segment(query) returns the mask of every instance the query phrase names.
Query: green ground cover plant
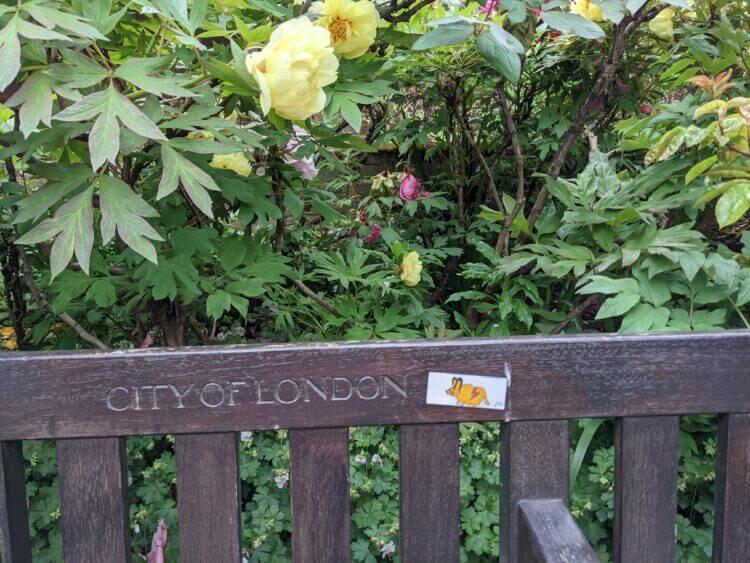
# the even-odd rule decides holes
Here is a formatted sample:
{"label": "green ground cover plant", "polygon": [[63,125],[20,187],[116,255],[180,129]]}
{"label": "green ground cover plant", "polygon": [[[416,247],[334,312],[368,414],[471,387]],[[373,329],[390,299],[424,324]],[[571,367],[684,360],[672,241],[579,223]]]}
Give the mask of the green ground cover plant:
{"label": "green ground cover plant", "polygon": [[[749,328],[750,258],[747,211],[750,206],[750,12],[746,1],[628,0],[351,1],[185,0],[0,0],[0,262],[4,300],[0,310],[0,347],[4,353],[45,349],[118,348],[271,342],[613,332],[696,331]],[[392,428],[358,428],[351,431],[352,551],[356,561],[399,560],[397,432]],[[288,448],[285,432],[243,434],[242,461],[245,557],[252,562],[290,559]],[[463,560],[488,562],[498,557],[498,425],[463,425],[461,431]],[[612,421],[572,422],[571,510],[604,560],[611,556],[614,448]],[[681,421],[678,553],[680,561],[710,561],[716,426],[713,417],[695,416]],[[160,518],[170,527],[167,560],[175,560],[178,545],[172,439],[167,436],[129,440],[131,515],[134,561],[147,552]],[[42,442],[25,444],[35,559],[57,562],[61,553],[54,447]]]}

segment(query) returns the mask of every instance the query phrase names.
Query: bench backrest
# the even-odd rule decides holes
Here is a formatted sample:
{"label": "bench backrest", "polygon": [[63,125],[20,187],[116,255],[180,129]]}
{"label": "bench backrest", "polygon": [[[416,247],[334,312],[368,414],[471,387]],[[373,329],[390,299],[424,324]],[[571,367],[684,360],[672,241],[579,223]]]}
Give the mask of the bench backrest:
{"label": "bench backrest", "polygon": [[[595,556],[567,510],[570,418],[616,417],[615,540],[617,562],[674,561],[679,414],[720,413],[715,504],[714,561],[746,561],[750,548],[750,391],[750,331],[705,334],[637,336],[596,335],[576,337],[222,347],[151,351],[8,354],[0,357],[0,535],[8,562],[30,561],[21,439],[55,439],[57,444],[64,554],[67,562],[130,560],[125,436],[175,433],[181,561],[237,562],[241,551],[238,446],[239,431],[289,427],[294,561],[350,561],[348,426],[399,424],[401,561],[459,561],[459,422],[503,420],[500,461],[501,559],[505,561],[596,561]],[[429,371],[510,377],[505,411],[426,405],[427,375]]]}

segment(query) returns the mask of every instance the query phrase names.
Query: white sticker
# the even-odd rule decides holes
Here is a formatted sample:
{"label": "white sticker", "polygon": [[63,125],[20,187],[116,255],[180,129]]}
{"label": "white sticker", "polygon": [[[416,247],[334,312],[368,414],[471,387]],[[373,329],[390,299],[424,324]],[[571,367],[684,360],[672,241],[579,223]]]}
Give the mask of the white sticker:
{"label": "white sticker", "polygon": [[499,410],[505,409],[509,378],[505,376],[487,376],[460,374],[440,372],[429,372],[428,379],[426,403],[430,404],[456,407],[477,408]]}

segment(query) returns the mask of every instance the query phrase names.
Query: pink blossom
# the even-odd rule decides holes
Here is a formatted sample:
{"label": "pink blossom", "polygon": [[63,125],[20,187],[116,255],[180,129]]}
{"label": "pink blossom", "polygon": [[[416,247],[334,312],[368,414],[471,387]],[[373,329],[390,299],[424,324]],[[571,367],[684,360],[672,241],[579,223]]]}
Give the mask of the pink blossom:
{"label": "pink blossom", "polygon": [[147,563],[165,563],[165,551],[167,542],[168,528],[162,518],[158,524],[157,529],[153,536],[151,550],[147,557]]}
{"label": "pink blossom", "polygon": [[497,9],[498,5],[500,2],[500,0],[487,0],[484,6],[481,11],[487,14],[489,14],[493,12]]}
{"label": "pink blossom", "polygon": [[416,200],[423,197],[427,197],[431,194],[429,192],[420,190],[421,180],[417,178],[409,172],[407,172],[400,186],[399,193],[402,200],[406,202]]}
{"label": "pink blossom", "polygon": [[154,338],[151,334],[147,334],[143,341],[142,342],[139,347],[141,349],[145,349],[150,347],[154,342]]}
{"label": "pink blossom", "polygon": [[367,238],[367,242],[371,245],[375,245],[378,239],[381,234],[381,229],[380,225],[375,224],[372,228],[370,233]]}

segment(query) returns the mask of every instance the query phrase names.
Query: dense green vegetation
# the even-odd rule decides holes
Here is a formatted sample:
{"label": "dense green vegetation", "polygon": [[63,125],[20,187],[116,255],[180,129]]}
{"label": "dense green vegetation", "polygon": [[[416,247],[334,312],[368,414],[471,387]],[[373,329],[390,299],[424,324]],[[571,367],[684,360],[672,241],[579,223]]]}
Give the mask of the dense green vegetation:
{"label": "dense green vegetation", "polygon": [[[0,311],[0,347],[6,351],[92,347],[101,349],[202,344],[611,332],[686,331],[749,328],[750,246],[746,213],[750,204],[750,19],[747,1],[623,0],[356,1],[182,0],[78,0],[0,1],[0,256],[4,301]],[[360,427],[351,431],[352,550],[356,561],[399,559],[396,429]],[[251,562],[289,559],[288,455],[285,432],[245,435],[242,466],[246,556]],[[692,416],[681,424],[678,535],[679,561],[710,561],[716,421]],[[462,528],[466,561],[493,561],[498,552],[498,426],[462,426]],[[575,421],[573,425],[571,509],[604,559],[611,548],[614,451],[611,421]],[[174,560],[178,543],[171,438],[129,440],[134,558],[147,552],[159,518],[169,525],[168,560]],[[29,442],[29,499],[36,558],[43,562],[60,560],[59,514],[53,446]]]}

